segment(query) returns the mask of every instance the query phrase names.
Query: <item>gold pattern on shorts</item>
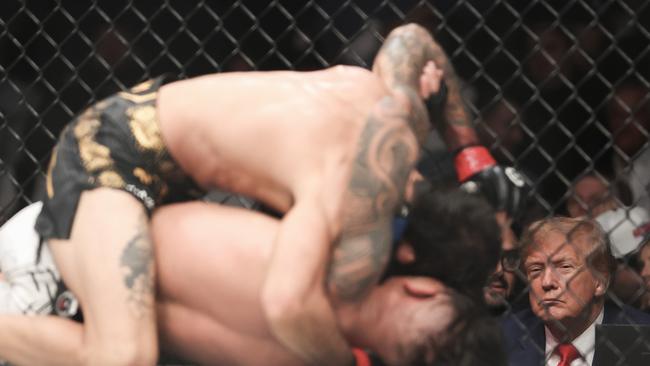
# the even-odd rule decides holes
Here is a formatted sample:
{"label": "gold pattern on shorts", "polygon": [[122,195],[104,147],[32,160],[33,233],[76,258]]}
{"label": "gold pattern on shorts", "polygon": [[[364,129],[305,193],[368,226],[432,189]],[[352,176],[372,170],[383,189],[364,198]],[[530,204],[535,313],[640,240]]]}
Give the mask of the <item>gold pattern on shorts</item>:
{"label": "gold pattern on shorts", "polygon": [[143,149],[159,152],[164,149],[164,145],[160,133],[158,124],[156,118],[156,108],[152,105],[148,104],[146,105],[137,105],[127,109],[126,113],[130,120],[129,123],[132,133],[138,144]]}
{"label": "gold pattern on shorts", "polygon": [[143,169],[139,167],[136,167],[133,171],[133,175],[138,178],[140,182],[146,185],[151,185],[151,184],[153,180],[152,176],[149,174]]}
{"label": "gold pattern on shorts", "polygon": [[110,152],[109,148],[98,143],[90,139],[79,140],[79,153],[84,166],[88,172],[96,171],[108,168],[113,165],[113,161],[110,157]]}
{"label": "gold pattern on shorts", "polygon": [[99,175],[98,180],[101,186],[113,188],[120,188],[124,187],[125,183],[121,176],[117,172],[110,170],[106,170],[108,171],[104,171]]}
{"label": "gold pattern on shorts", "polygon": [[52,174],[55,166],[56,166],[57,153],[58,149],[54,148],[49,164],[46,179],[46,188],[47,194],[50,199],[54,197],[54,193],[53,182]]}
{"label": "gold pattern on shorts", "polygon": [[131,88],[130,91],[133,93],[139,93],[144,92],[148,90],[152,87],[154,81],[155,80],[152,79],[145,81]]}
{"label": "gold pattern on shorts", "polygon": [[122,98],[126,100],[130,101],[136,104],[140,104],[148,102],[155,100],[157,93],[155,92],[149,93],[142,95],[138,94],[134,94],[127,92],[119,92],[118,95]]}
{"label": "gold pattern on shorts", "polygon": [[112,99],[107,99],[100,101],[95,104],[94,104],[93,108],[97,110],[103,110],[107,108],[112,101]]}
{"label": "gold pattern on shorts", "polygon": [[100,121],[85,113],[74,127],[74,134],[78,141],[79,153],[83,164],[87,171],[96,171],[108,168],[113,165],[113,161],[110,156],[110,149],[107,147],[98,143],[94,139],[100,125]]}
{"label": "gold pattern on shorts", "polygon": [[76,124],[74,124],[74,129],[73,131],[75,136],[78,140],[84,138],[91,137],[89,138],[93,138],[100,125],[100,121],[96,117],[96,113],[89,109],[82,114],[79,118]]}

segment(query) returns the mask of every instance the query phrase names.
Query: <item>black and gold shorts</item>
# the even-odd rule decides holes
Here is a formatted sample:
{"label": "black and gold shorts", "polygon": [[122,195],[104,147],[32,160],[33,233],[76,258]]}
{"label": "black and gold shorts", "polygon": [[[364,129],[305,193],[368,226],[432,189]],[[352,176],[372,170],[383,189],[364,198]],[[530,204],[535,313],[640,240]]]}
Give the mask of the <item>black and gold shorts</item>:
{"label": "black and gold shorts", "polygon": [[64,129],[52,154],[46,181],[47,196],[36,224],[36,230],[45,239],[51,238],[68,239],[80,196],[83,191],[101,187],[113,188],[129,192],[145,206],[149,213],[160,204],[200,198],[205,194],[179,167],[169,154],[163,142],[157,118],[156,103],[157,92],[164,81],[162,77],[147,81],[125,92],[121,92],[91,106]]}

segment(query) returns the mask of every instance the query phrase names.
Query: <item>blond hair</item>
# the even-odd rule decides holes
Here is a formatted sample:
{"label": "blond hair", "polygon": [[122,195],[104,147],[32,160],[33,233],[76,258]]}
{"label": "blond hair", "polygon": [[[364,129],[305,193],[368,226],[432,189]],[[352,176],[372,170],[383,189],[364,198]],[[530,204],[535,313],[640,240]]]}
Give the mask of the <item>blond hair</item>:
{"label": "blond hair", "polygon": [[566,239],[566,245],[571,245],[580,242],[586,242],[590,244],[588,252],[585,257],[585,262],[590,269],[602,274],[608,283],[616,268],[616,261],[612,254],[608,237],[598,222],[593,219],[584,217],[572,218],[561,216],[555,216],[542,219],[532,223],[525,230],[522,236],[521,245],[522,263],[534,248],[546,239],[551,232],[559,233],[564,235]]}

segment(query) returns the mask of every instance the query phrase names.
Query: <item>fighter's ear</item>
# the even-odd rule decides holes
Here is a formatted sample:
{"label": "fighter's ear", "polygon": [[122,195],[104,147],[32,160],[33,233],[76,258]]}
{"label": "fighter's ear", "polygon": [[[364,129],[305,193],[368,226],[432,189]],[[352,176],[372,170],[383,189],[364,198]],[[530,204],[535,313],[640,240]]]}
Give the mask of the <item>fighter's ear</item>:
{"label": "fighter's ear", "polygon": [[404,280],[403,284],[405,292],[410,296],[421,298],[426,298],[434,296],[441,291],[443,287],[439,282],[427,277],[409,277]]}
{"label": "fighter's ear", "polygon": [[397,260],[401,264],[410,264],[415,262],[415,253],[413,247],[409,244],[402,240],[398,245],[395,255]]}

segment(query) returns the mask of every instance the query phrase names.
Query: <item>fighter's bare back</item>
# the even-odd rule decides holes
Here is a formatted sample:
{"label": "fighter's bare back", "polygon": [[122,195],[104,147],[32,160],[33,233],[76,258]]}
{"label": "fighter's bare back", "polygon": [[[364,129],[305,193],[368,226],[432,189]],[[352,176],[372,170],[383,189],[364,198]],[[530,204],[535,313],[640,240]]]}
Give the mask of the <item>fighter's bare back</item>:
{"label": "fighter's bare back", "polygon": [[319,184],[332,197],[339,197],[349,180],[350,168],[358,146],[358,140],[373,106],[389,93],[382,82],[372,72],[357,67],[337,66],[325,70],[310,72],[253,72],[216,74],[168,84],[160,90],[158,102],[159,118],[164,139],[172,155],[186,172],[205,188],[220,188],[255,197],[281,211],[288,211],[298,193]]}
{"label": "fighter's bare back", "polygon": [[[320,203],[308,209],[307,215],[322,215],[324,229],[337,264],[329,269],[330,291],[337,299],[358,300],[379,279],[390,254],[391,220],[403,196],[404,186],[417,158],[417,140],[409,123],[410,113],[408,98],[391,94],[381,80],[371,72],[357,67],[337,66],[326,70],[309,72],[238,73],[208,76],[162,87],[158,101],[159,117],[162,133],[170,152],[185,172],[206,188],[215,187],[253,197],[285,213],[306,198]],[[298,234],[311,236],[311,242],[316,242],[315,231]]]}

